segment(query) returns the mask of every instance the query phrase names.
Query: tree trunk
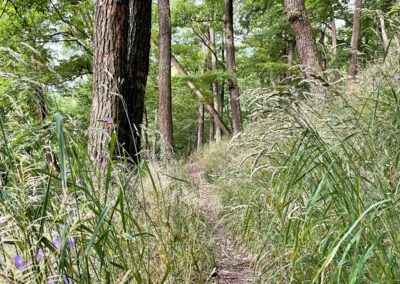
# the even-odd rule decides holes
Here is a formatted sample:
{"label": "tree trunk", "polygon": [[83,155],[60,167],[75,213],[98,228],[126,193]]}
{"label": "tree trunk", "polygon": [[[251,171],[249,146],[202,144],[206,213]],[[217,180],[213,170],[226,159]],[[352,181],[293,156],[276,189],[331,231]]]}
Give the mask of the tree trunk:
{"label": "tree trunk", "polygon": [[156,129],[154,132],[153,142],[152,157],[154,161],[157,159],[157,145],[158,135]]}
{"label": "tree trunk", "polygon": [[276,89],[277,85],[277,83],[274,76],[272,71],[270,71],[270,81],[273,88]]}
{"label": "tree trunk", "polygon": [[388,36],[386,31],[385,22],[384,16],[380,16],[380,22],[382,37],[385,51],[389,46],[389,41]]}
{"label": "tree trunk", "polygon": [[202,103],[201,102],[199,107],[198,114],[198,124],[197,143],[197,148],[198,150],[203,147],[204,141],[204,104]]}
{"label": "tree trunk", "polygon": [[332,52],[335,57],[337,54],[337,33],[335,19],[336,18],[332,17],[331,29],[332,41]]}
{"label": "tree trunk", "polygon": [[[217,71],[217,59],[216,55],[217,53],[215,39],[215,32],[211,27],[210,30],[210,46],[212,50],[211,59],[211,60],[212,71]],[[218,91],[218,84],[216,81],[212,83],[213,99],[213,103],[215,110],[219,111],[219,104],[220,106]],[[216,142],[220,142],[222,137],[222,132],[220,128],[216,125],[215,126],[215,134]]]}
{"label": "tree trunk", "polygon": [[125,153],[132,158],[134,163],[138,163],[139,159],[141,128],[144,105],[144,95],[149,66],[150,37],[151,33],[151,0],[133,1],[104,0],[95,2],[94,40],[93,44],[94,50],[93,99],[89,131],[89,147],[88,151],[98,171],[101,167],[101,162],[107,161],[109,148],[109,138],[115,129],[117,136],[118,144],[125,149]]}
{"label": "tree trunk", "polygon": [[[226,134],[229,138],[232,134],[231,132],[225,124],[222,119],[212,105],[205,103],[206,109],[210,112],[213,117],[216,124],[220,127],[224,134]],[[172,63],[176,70],[182,75],[186,76],[188,75],[186,71],[183,68],[177,59],[172,54]],[[203,100],[204,100],[204,96],[203,95],[195,86],[192,82],[188,81],[187,83],[189,87],[193,90],[197,97]]]}
{"label": "tree trunk", "polygon": [[148,134],[147,130],[148,126],[148,119],[146,107],[144,109],[143,119],[143,123],[142,132],[144,146],[143,147],[146,152],[146,156],[149,157],[150,153],[150,147],[148,138]]}
{"label": "tree trunk", "polygon": [[159,0],[158,3],[159,27],[159,67],[158,71],[159,83],[159,108],[160,122],[161,144],[161,156],[171,156],[173,152],[173,148],[174,144],[173,137],[172,108],[171,85],[171,21],[169,0]]}
{"label": "tree trunk", "polygon": [[[207,72],[209,69],[209,50],[206,44],[203,44],[203,54],[204,58],[203,73]],[[210,142],[214,140],[214,126],[215,124],[212,116],[210,113],[209,120],[209,140]],[[211,36],[209,35],[209,31],[207,31],[206,36],[206,38],[209,44],[211,41]],[[212,48],[211,51],[213,51]]]}
{"label": "tree trunk", "polygon": [[191,154],[191,147],[192,149],[191,143],[192,145],[191,140],[191,136],[189,136],[188,139],[188,145],[187,152],[187,156],[188,158]]}
{"label": "tree trunk", "polygon": [[212,116],[210,113],[209,118],[209,142],[210,142],[214,141],[215,137],[214,135],[215,131],[215,124]]}
{"label": "tree trunk", "polygon": [[225,0],[225,41],[226,47],[227,65],[227,70],[231,73],[228,81],[229,83],[230,97],[232,116],[233,129],[235,134],[242,130],[241,113],[239,97],[239,90],[236,78],[236,71],[235,52],[234,41],[233,18],[233,5],[232,0]]}
{"label": "tree trunk", "polygon": [[[296,43],[294,39],[290,39],[288,43],[288,57],[287,63],[289,66],[293,66],[295,51]],[[285,73],[284,77],[285,76],[284,80],[282,80],[282,83],[285,85],[290,85],[291,83],[291,77],[292,75],[290,70],[289,70]]]}
{"label": "tree trunk", "polygon": [[318,42],[321,46],[322,64],[322,69],[323,71],[326,70],[327,66],[327,58],[325,45],[326,27],[326,25],[323,30],[321,32],[321,36]]}
{"label": "tree trunk", "polygon": [[303,66],[303,71],[310,82],[310,90],[315,93],[321,93],[322,91],[318,84],[315,81],[315,75],[320,76],[322,69],[319,60],[316,43],[311,26],[308,19],[305,7],[304,0],[284,0],[284,2],[289,20],[296,39],[296,43],[300,61]]}
{"label": "tree trunk", "polygon": [[362,0],[356,0],[355,5],[354,17],[353,28],[351,43],[351,53],[349,71],[349,75],[352,76],[356,76],[357,72],[357,61],[358,49],[357,51],[360,32],[361,9],[362,7]]}
{"label": "tree trunk", "polygon": [[[220,96],[219,101],[219,107],[217,110],[218,113],[222,120],[223,118],[223,114],[225,95],[225,84],[224,80],[222,80],[220,93],[219,96]],[[222,40],[221,57],[221,62],[224,63],[225,59],[225,55],[224,40],[222,36]],[[221,131],[221,138],[222,140],[223,133],[222,129],[219,127]]]}

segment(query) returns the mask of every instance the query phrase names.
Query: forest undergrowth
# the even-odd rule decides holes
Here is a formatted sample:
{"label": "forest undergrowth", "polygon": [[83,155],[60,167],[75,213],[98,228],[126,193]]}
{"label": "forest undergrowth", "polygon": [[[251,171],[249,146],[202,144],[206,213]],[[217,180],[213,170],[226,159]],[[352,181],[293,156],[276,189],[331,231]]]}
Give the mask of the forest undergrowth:
{"label": "forest undergrowth", "polygon": [[[395,281],[400,278],[399,237],[399,160],[400,138],[399,91],[400,87],[398,66],[388,60],[380,65],[369,66],[355,81],[343,81],[330,87],[323,97],[293,90],[290,95],[267,89],[246,90],[241,99],[249,111],[249,121],[245,130],[228,141],[207,146],[189,158],[201,164],[203,171],[202,176],[223,204],[219,216],[227,230],[251,255],[257,283],[328,282],[362,283],[376,281]],[[209,221],[199,205],[199,192],[190,184],[185,162],[149,163],[144,160],[137,166],[128,165],[126,161],[109,159],[117,146],[115,134],[111,137],[111,146],[102,170],[97,174],[71,118],[55,115],[55,122],[35,128],[15,125],[16,121],[0,119],[0,160],[2,171],[0,199],[0,280],[13,283],[133,283],[204,283],[216,264],[216,252]],[[48,140],[48,147],[37,151],[25,146],[50,133],[57,138]],[[39,159],[38,154],[46,151],[56,155],[59,167],[45,167],[44,159]]]}
{"label": "forest undergrowth", "polygon": [[[0,164],[6,169],[0,194],[0,282],[15,283],[194,283],[203,281],[214,266],[208,227],[204,216],[199,207],[189,182],[181,178],[186,176],[173,161],[168,166],[155,163],[149,164],[144,160],[137,166],[131,167],[124,161],[106,160],[102,162],[103,169],[99,172],[94,172],[94,166],[86,150],[79,141],[75,132],[70,129],[73,123],[56,114],[56,123],[45,126],[48,133],[48,128],[55,129],[57,145],[50,145],[58,159],[59,166],[46,168],[43,161],[36,158],[34,151],[25,150],[24,144],[38,134],[37,130],[28,128],[24,133],[12,132],[12,125],[0,121],[1,139]],[[116,146],[115,133],[111,139],[110,156]]]}
{"label": "forest undergrowth", "polygon": [[400,87],[398,65],[388,60],[381,65],[371,65],[354,81],[343,81],[330,87],[329,92],[321,96],[292,92],[292,96],[282,97],[279,93],[264,89],[257,89],[245,93],[242,99],[251,110],[251,121],[244,131],[225,144],[209,146],[191,158],[201,160],[204,170],[203,176],[222,200],[223,206],[221,217],[230,230],[255,257],[254,262],[258,274],[257,279],[260,283],[365,283],[378,282],[391,283],[400,280],[400,257],[398,228],[400,224],[399,189],[400,185],[399,168],[400,135],[399,94]]}

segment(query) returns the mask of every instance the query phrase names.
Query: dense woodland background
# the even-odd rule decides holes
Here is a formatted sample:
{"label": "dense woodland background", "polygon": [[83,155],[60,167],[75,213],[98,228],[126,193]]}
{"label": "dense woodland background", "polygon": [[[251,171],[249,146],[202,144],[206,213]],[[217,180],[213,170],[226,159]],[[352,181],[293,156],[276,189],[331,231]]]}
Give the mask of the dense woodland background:
{"label": "dense woodland background", "polygon": [[[0,0],[0,282],[19,283],[207,283],[220,278],[221,283],[243,283],[244,274],[250,283],[334,282],[341,283],[397,282],[400,278],[399,218],[400,82],[399,2],[394,0],[248,0],[244,1],[218,0],[101,1],[83,0]],[[218,243],[226,237],[235,247],[227,254],[221,253]],[[243,276],[225,280],[223,272],[235,271]],[[223,257],[236,259],[234,264],[224,262]],[[242,263],[236,257],[245,252]]]}

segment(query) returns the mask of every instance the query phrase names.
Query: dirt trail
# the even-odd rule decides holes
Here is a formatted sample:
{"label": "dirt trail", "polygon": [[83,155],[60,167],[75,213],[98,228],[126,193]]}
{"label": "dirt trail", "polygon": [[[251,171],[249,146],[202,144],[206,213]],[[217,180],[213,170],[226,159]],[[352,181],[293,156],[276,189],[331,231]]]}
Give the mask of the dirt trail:
{"label": "dirt trail", "polygon": [[255,283],[253,280],[253,270],[251,267],[249,255],[242,252],[235,246],[234,240],[222,222],[218,217],[218,213],[221,208],[221,204],[217,196],[216,196],[211,192],[206,183],[201,177],[201,166],[199,162],[195,162],[186,167],[194,185],[199,191],[201,199],[200,204],[201,208],[209,221],[213,226],[213,241],[216,250],[217,274],[207,280],[208,283],[230,284],[243,283]]}

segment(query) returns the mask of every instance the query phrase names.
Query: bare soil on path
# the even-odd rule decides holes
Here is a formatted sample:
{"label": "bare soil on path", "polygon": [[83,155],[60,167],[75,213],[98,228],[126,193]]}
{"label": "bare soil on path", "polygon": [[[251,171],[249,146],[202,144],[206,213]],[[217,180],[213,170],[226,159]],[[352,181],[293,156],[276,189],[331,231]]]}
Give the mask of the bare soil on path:
{"label": "bare soil on path", "polygon": [[234,239],[218,215],[222,206],[219,199],[209,188],[208,184],[202,179],[201,175],[202,171],[200,162],[195,162],[187,165],[187,170],[194,186],[199,190],[200,198],[200,208],[203,211],[209,222],[213,226],[212,231],[213,237],[212,241],[215,245],[216,253],[215,251],[217,265],[215,274],[210,272],[210,276],[207,280],[208,283],[230,284],[247,283],[254,283],[254,271],[251,265],[251,257],[238,247]]}

